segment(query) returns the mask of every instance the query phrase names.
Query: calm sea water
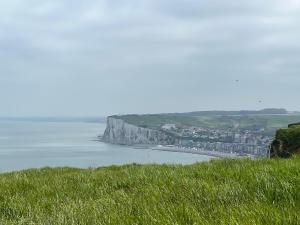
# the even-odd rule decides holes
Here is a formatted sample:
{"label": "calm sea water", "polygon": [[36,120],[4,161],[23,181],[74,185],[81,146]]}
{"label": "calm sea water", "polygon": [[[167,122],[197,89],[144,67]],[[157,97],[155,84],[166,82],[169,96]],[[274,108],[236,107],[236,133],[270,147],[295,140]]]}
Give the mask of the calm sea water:
{"label": "calm sea water", "polygon": [[72,122],[31,122],[9,121],[0,121],[0,172],[12,171],[31,168],[50,167],[76,167],[80,168],[97,167],[113,165],[120,165],[132,163],[138,163],[142,164],[149,163],[175,163],[188,164],[211,159],[211,157],[191,154],[156,151],[145,149],[134,149],[129,147],[106,144],[96,141],[98,135],[103,133],[105,128],[105,124]]}

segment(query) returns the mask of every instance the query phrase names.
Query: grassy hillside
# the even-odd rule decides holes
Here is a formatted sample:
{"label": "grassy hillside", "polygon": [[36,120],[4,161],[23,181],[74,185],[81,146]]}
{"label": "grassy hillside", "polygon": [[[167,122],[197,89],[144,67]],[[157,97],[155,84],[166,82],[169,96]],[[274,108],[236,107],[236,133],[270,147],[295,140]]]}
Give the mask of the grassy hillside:
{"label": "grassy hillside", "polygon": [[300,224],[300,158],[286,160],[264,160],[260,161],[242,160],[223,160],[186,166],[164,165],[134,165],[84,170],[67,168],[31,170],[0,175],[0,224],[10,225],[15,224],[22,225],[55,225],[72,224],[76,225],[117,224],[166,224],[205,224],[209,225],[236,224],[250,225],[257,224],[286,224]]}
{"label": "grassy hillside", "polygon": [[229,128],[233,127],[238,124],[240,128],[250,129],[254,127],[257,128],[274,128],[274,129],[286,127],[291,123],[300,122],[300,115],[232,115],[234,116],[226,115],[200,115],[186,114],[182,114],[164,114],[142,115],[135,115],[113,116],[115,118],[122,119],[128,123],[143,127],[147,127],[149,128],[156,129],[160,128],[163,124],[173,124],[190,126],[194,126],[214,128]]}

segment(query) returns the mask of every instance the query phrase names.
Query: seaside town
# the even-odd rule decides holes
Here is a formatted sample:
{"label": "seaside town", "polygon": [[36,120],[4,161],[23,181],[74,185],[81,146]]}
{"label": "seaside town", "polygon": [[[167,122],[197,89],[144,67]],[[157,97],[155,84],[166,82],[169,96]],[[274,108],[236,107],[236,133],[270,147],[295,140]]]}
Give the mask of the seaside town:
{"label": "seaside town", "polygon": [[166,124],[160,128],[161,130],[180,137],[180,142],[175,146],[183,150],[204,151],[212,151],[224,153],[233,154],[244,156],[249,155],[257,157],[266,157],[269,153],[269,146],[272,141],[274,136],[269,134],[265,132],[264,128],[256,129],[223,128],[215,128],[193,127],[178,127],[174,124]]}

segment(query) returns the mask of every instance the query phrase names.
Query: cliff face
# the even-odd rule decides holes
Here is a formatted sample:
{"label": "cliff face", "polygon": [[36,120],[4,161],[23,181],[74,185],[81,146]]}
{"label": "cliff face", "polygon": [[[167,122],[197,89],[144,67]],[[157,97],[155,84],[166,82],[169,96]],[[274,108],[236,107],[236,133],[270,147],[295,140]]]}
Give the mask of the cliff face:
{"label": "cliff face", "polygon": [[271,145],[271,149],[270,154],[271,152],[271,157],[282,157],[286,158],[290,157],[295,154],[300,154],[300,124],[291,124],[288,129],[281,129],[277,131],[275,139]]}
{"label": "cliff face", "polygon": [[178,141],[174,137],[163,132],[146,128],[139,127],[131,124],[129,124],[120,119],[117,119],[113,117],[109,117],[107,120],[107,126],[104,134],[102,138],[103,141],[114,144],[131,145],[139,145],[137,144],[146,145],[154,145],[163,144],[167,145],[170,144],[174,144]]}

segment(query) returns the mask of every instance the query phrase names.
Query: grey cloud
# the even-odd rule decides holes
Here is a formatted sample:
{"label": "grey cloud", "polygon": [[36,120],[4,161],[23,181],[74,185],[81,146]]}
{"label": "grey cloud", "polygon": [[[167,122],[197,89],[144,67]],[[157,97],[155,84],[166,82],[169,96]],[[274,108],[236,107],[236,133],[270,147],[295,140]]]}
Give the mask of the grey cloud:
{"label": "grey cloud", "polygon": [[[0,115],[104,115],[117,113],[185,111],[207,109],[228,109],[274,107],[286,107],[294,110],[297,106],[291,101],[284,100],[290,96],[300,97],[294,89],[300,81],[299,73],[300,53],[299,39],[300,5],[297,0],[240,1],[228,0],[224,1],[210,0],[167,0],[163,1],[153,0],[116,1],[100,0],[73,1],[61,0],[36,1],[7,0],[0,2],[0,99],[3,104]],[[257,104],[257,99],[263,97],[265,105]],[[281,99],[276,91],[284,87]],[[235,78],[242,80],[238,87],[234,82]]]}

